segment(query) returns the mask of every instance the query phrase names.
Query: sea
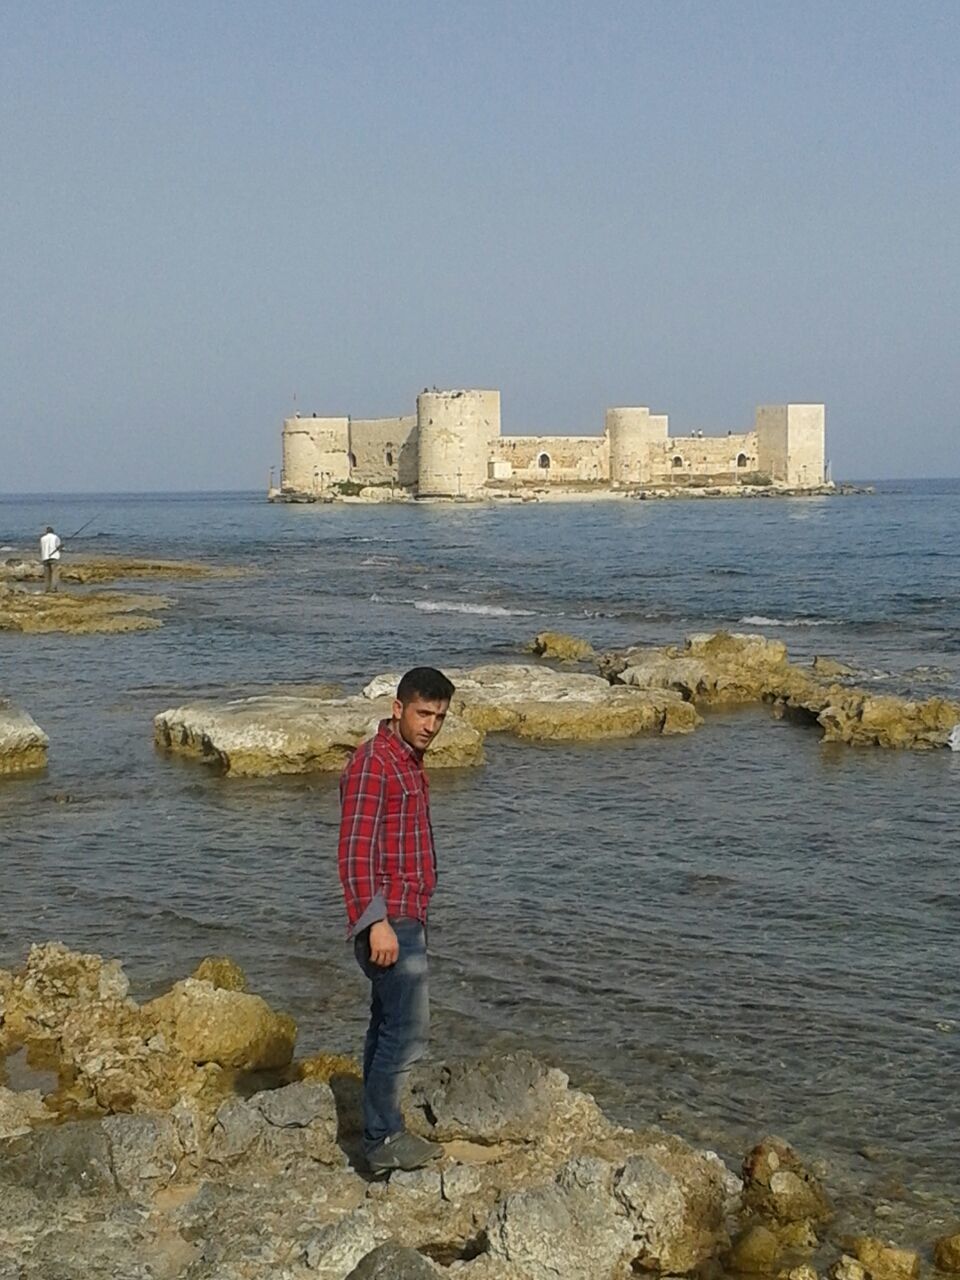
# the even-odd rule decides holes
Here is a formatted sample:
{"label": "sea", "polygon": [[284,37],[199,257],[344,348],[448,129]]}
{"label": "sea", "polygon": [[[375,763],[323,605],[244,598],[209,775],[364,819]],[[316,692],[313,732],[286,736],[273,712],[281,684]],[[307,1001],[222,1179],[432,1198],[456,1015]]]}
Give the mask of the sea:
{"label": "sea", "polygon": [[[230,954],[246,969],[250,987],[298,1020],[298,1052],[359,1052],[366,1017],[364,984],[348,946],[335,860],[338,808],[335,776],[237,780],[154,751],[152,717],[178,704],[331,683],[355,693],[374,675],[425,663],[453,670],[484,662],[524,662],[531,637],[546,628],[577,634],[602,649],[680,643],[687,634],[722,628],[780,638],[798,662],[824,654],[853,666],[865,688],[960,698],[960,481],[877,482],[875,493],[787,499],[416,505],[270,505],[257,493],[0,497],[0,558],[33,551],[43,526],[84,530],[69,546],[77,552],[196,560],[248,570],[243,576],[135,584],[174,597],[160,631],[102,636],[0,634],[0,692],[30,712],[51,738],[49,769],[30,778],[0,780],[0,966],[18,967],[32,943],[52,939],[122,960],[140,1000],[162,991],[208,954]],[[907,1241],[928,1238],[960,1212],[960,1073],[960,752],[901,753],[822,744],[819,734],[756,707],[711,713],[694,735],[582,744],[533,744],[492,736],[482,769],[434,772],[431,786],[441,877],[431,917],[433,1052],[437,1057],[527,1048],[563,1069],[621,1123],[661,1126],[720,1152],[733,1168],[763,1134],[780,1134],[821,1172],[850,1223]]]}

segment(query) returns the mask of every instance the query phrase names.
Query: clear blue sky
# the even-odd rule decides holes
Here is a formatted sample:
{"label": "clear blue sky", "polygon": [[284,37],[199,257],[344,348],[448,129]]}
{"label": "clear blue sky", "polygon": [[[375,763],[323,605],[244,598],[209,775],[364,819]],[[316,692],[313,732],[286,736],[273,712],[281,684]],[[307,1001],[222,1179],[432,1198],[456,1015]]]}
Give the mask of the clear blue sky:
{"label": "clear blue sky", "polygon": [[955,0],[213,0],[35,0],[3,6],[0,23],[0,490],[259,488],[279,453],[280,420],[294,409],[369,416],[411,410],[422,385],[500,387],[506,431],[601,431],[606,405],[645,404],[671,415],[672,430],[746,428],[758,402],[825,400],[835,477],[960,475],[958,324],[960,317],[960,4]]}

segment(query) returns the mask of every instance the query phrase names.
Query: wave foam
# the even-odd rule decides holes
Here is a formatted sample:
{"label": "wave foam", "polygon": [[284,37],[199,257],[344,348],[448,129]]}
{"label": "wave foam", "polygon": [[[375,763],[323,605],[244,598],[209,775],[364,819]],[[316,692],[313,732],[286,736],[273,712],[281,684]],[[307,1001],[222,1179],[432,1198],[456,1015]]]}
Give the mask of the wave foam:
{"label": "wave foam", "polygon": [[747,625],[777,627],[805,627],[838,626],[843,624],[835,620],[801,618],[783,619],[761,615],[747,615],[738,620],[740,625]]}
{"label": "wave foam", "polygon": [[414,608],[420,611],[431,613],[454,613],[498,617],[507,617],[518,616],[525,617],[534,616],[534,610],[514,609],[503,606],[462,602],[421,600],[413,602]]}

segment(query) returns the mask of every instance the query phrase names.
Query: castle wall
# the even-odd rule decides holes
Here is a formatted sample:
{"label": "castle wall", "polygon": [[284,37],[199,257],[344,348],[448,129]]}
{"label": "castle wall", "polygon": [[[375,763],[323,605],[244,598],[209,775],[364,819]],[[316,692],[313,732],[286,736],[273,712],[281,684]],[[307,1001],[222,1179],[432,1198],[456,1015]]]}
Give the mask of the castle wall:
{"label": "castle wall", "polygon": [[348,444],[348,419],[344,417],[290,417],[284,420],[282,435],[282,489],[305,493],[317,493],[327,486],[347,479],[349,475]]}
{"label": "castle wall", "polygon": [[371,485],[392,483],[407,487],[415,486],[418,478],[417,419],[413,414],[408,416],[373,419],[351,419],[349,425],[350,478],[358,483]]}
{"label": "castle wall", "polygon": [[500,396],[498,391],[488,390],[425,391],[418,396],[418,492],[420,496],[474,496],[480,493],[486,483],[492,442],[500,436]]}
{"label": "castle wall", "polygon": [[699,477],[729,479],[729,483],[735,483],[739,477],[758,472],[758,445],[756,432],[731,433],[724,436],[675,436],[649,446],[649,482],[690,482]]}
{"label": "castle wall", "polygon": [[[609,471],[609,442],[602,436],[502,436],[491,445],[491,460],[494,466],[494,475],[489,478],[498,478],[496,463],[507,463],[510,471],[501,478],[546,483],[555,483],[589,481],[605,481]],[[546,458],[546,465],[541,465]]]}
{"label": "castle wall", "polygon": [[500,392],[488,390],[424,391],[417,400],[417,415],[372,419],[295,417],[284,420],[282,491],[289,494],[318,494],[347,479],[370,485],[396,484],[425,496],[480,496],[490,480],[554,484],[592,482],[624,486],[655,484],[737,483],[765,474],[776,483],[803,489],[822,485],[825,475],[825,407],[816,403],[758,407],[755,430],[711,437],[698,433],[670,438],[668,418],[641,406],[608,409],[603,436],[500,436]]}

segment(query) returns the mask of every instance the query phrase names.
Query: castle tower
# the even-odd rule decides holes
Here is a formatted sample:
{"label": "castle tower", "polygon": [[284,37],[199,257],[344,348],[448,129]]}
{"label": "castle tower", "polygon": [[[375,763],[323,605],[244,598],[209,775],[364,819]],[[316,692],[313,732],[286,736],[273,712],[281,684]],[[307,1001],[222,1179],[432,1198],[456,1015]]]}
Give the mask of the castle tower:
{"label": "castle tower", "polygon": [[825,482],[825,406],[821,404],[788,404],[758,407],[756,414],[758,470],[777,482],[797,487],[815,487]]}
{"label": "castle tower", "polygon": [[347,417],[324,418],[299,416],[284,419],[282,437],[282,489],[299,493],[318,493],[329,484],[345,480],[349,477],[349,421]]}
{"label": "castle tower", "polygon": [[486,482],[492,441],[500,435],[500,392],[493,390],[424,391],[417,399],[418,435],[418,496],[474,496],[482,490]]}
{"label": "castle tower", "polygon": [[646,483],[651,477],[649,446],[654,442],[667,440],[668,420],[666,415],[651,415],[648,407],[619,407],[606,410],[605,431],[609,439],[610,457],[610,483],[620,485]]}

